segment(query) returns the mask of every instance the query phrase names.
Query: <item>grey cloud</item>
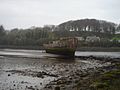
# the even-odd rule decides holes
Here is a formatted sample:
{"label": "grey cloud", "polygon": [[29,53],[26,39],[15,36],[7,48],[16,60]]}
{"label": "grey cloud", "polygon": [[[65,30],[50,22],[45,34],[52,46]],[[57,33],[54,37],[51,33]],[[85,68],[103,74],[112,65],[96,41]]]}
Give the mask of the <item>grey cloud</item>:
{"label": "grey cloud", "polygon": [[0,0],[0,24],[3,24],[7,29],[16,28],[14,27],[23,28],[28,28],[34,25],[37,26],[42,26],[45,24],[56,24],[54,25],[61,23],[65,21],[77,19],[86,18],[93,18],[106,20],[116,22],[118,23],[119,22],[120,14],[119,10],[120,8],[120,4],[119,6],[120,1],[118,0]]}

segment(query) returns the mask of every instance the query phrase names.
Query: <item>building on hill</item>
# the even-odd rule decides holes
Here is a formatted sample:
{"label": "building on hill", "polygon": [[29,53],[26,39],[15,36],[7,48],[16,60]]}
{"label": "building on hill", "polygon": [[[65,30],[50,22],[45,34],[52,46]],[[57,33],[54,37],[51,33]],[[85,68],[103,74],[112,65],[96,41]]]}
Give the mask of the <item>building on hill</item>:
{"label": "building on hill", "polygon": [[82,37],[75,37],[79,40],[77,41],[83,41],[86,40]]}
{"label": "building on hill", "polygon": [[100,41],[100,37],[94,36],[87,36],[85,41],[88,42],[96,42]]}

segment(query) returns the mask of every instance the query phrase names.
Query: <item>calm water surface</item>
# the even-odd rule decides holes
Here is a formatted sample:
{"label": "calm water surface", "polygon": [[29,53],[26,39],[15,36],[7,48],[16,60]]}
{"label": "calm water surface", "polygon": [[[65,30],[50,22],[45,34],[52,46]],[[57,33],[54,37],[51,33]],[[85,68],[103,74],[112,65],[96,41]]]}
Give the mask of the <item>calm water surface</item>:
{"label": "calm water surface", "polygon": [[[41,58],[48,57],[54,57],[58,55],[50,54],[45,53],[45,51],[43,50],[27,50],[13,49],[1,49],[0,52],[1,57],[2,55],[6,55],[16,56],[25,57],[34,57],[38,58],[36,57],[40,58],[41,56]],[[86,51],[84,52],[80,51],[76,51],[75,54],[75,56],[91,56],[89,55],[97,56],[112,57],[120,57],[120,52],[92,52]]]}
{"label": "calm water surface", "polygon": [[92,55],[93,56],[106,57],[119,58],[120,58],[120,52],[86,52],[88,51],[84,52],[76,51],[75,55],[78,56],[91,56]]}

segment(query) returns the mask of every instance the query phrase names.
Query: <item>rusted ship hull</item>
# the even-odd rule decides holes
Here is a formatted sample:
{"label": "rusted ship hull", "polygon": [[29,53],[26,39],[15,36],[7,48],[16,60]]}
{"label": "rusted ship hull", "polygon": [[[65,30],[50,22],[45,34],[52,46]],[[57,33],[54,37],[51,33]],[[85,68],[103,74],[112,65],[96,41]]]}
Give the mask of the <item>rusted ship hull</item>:
{"label": "rusted ship hull", "polygon": [[63,55],[69,57],[73,57],[75,55],[75,51],[77,47],[77,42],[78,42],[76,38],[70,37],[66,37],[64,38],[59,38],[61,39],[54,41],[48,43],[50,44],[44,44],[44,47],[47,53],[50,53],[54,54]]}
{"label": "rusted ship hull", "polygon": [[67,57],[69,56],[70,57],[74,57],[75,53],[75,49],[67,48],[50,48],[45,50],[47,51],[45,52],[49,53],[61,55],[63,55]]}

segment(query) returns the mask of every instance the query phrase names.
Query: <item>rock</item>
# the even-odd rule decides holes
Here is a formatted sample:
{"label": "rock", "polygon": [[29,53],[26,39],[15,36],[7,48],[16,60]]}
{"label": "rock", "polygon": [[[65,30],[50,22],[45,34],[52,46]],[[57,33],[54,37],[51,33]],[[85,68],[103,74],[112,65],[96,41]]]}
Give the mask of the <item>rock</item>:
{"label": "rock", "polygon": [[37,76],[39,78],[44,78],[43,74],[41,72],[37,73],[36,77]]}
{"label": "rock", "polygon": [[35,90],[36,89],[32,87],[34,86],[29,86],[31,87],[26,87],[31,90]]}
{"label": "rock", "polygon": [[8,76],[11,76],[9,73]]}
{"label": "rock", "polygon": [[54,90],[60,90],[60,87],[58,85],[57,88],[56,86]]}

